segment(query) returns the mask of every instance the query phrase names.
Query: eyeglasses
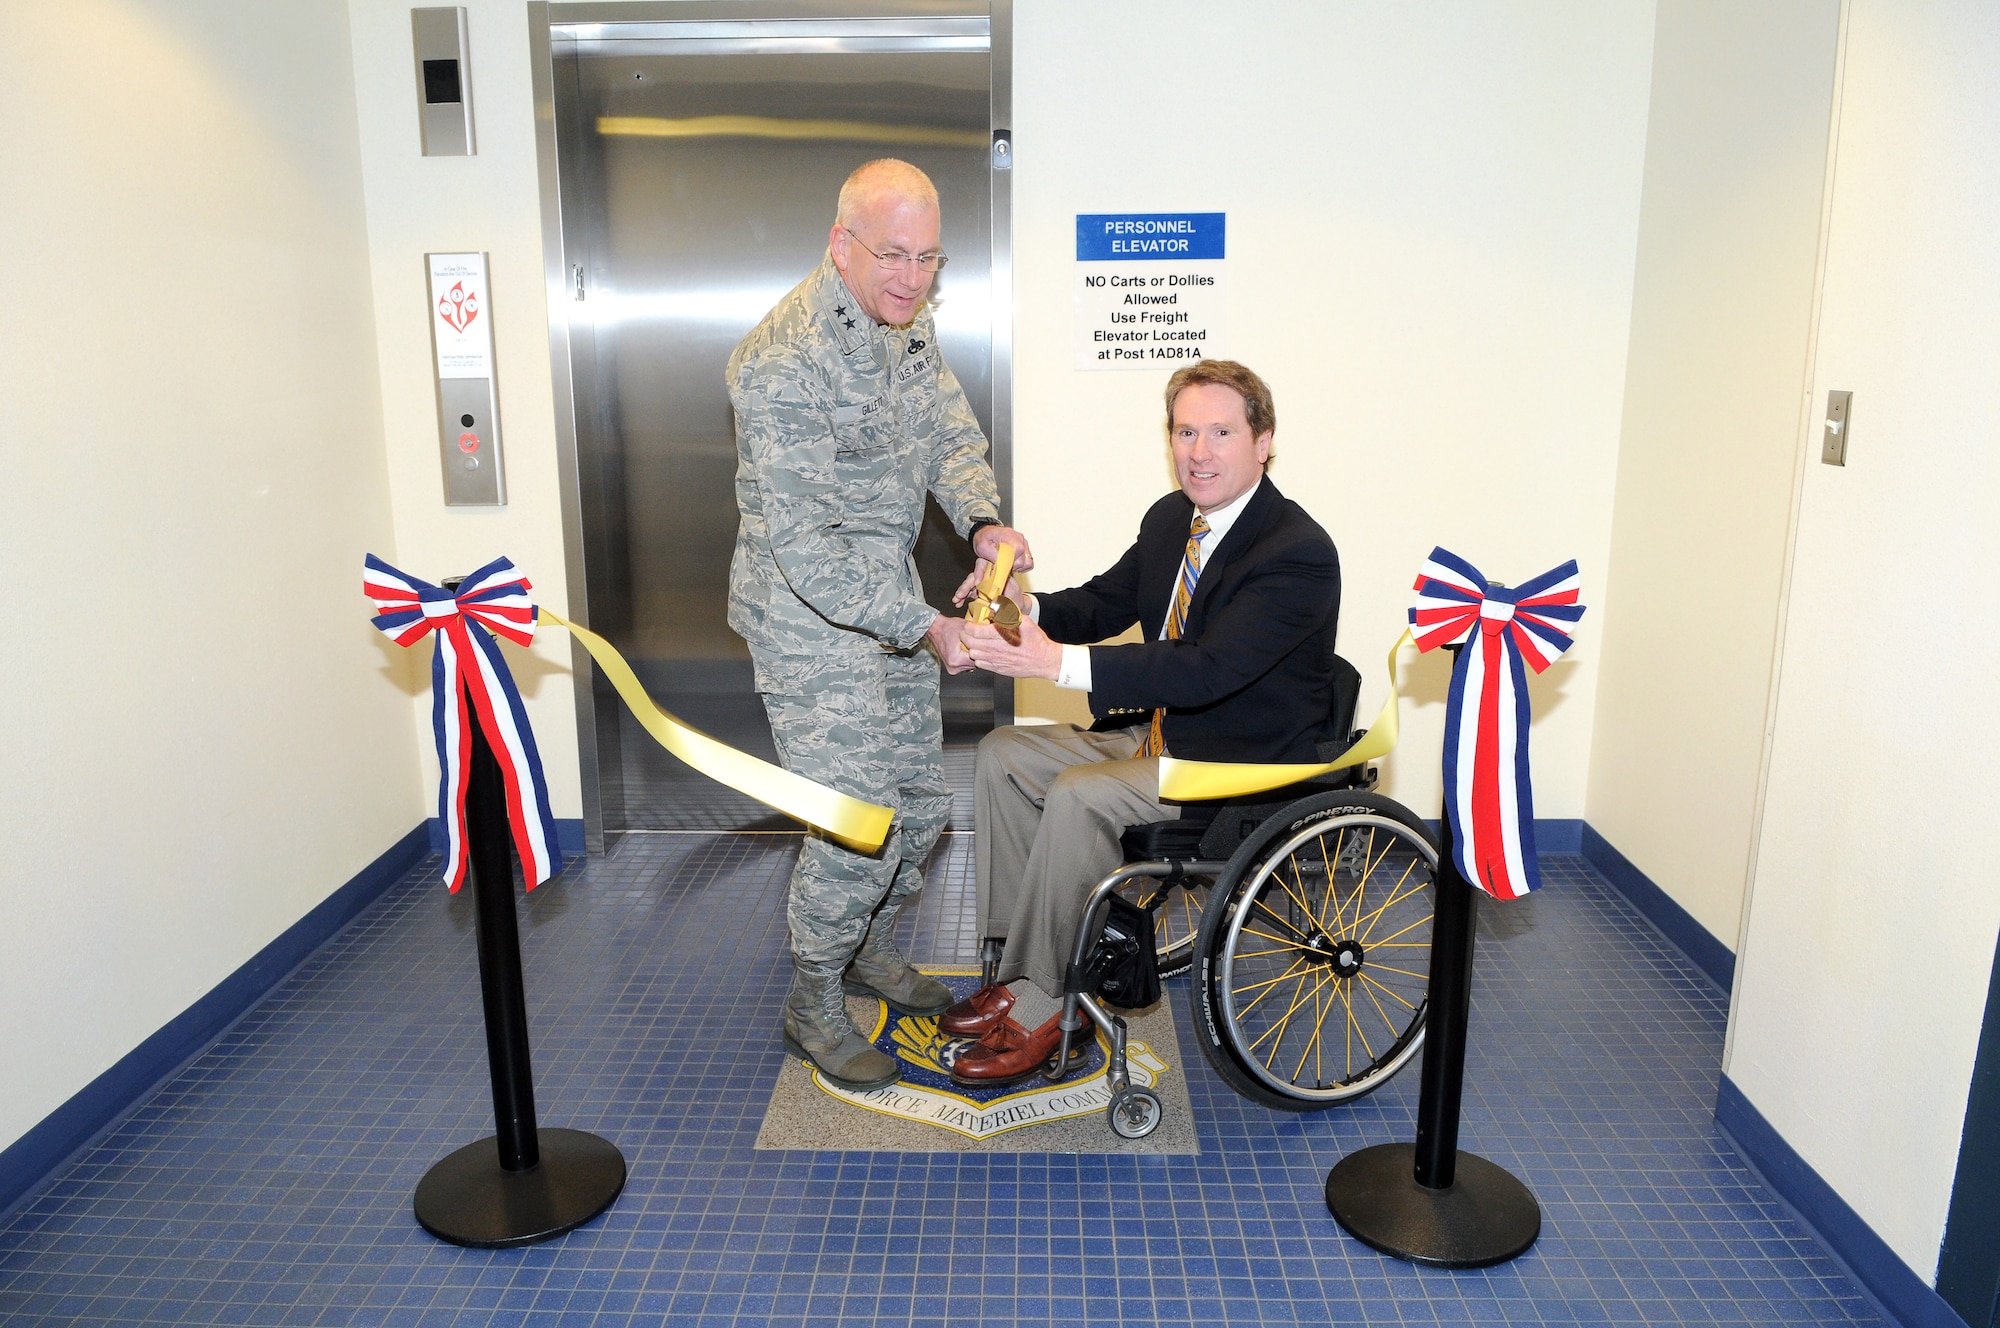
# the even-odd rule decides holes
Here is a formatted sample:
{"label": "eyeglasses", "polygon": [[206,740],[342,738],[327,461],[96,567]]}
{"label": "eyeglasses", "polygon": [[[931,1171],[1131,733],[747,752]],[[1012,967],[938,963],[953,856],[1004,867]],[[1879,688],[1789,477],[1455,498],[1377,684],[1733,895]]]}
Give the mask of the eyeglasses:
{"label": "eyeglasses", "polygon": [[893,250],[887,253],[878,253],[868,246],[849,228],[842,226],[842,230],[858,245],[873,256],[882,268],[892,271],[907,271],[913,264],[926,273],[936,273],[946,266],[949,256],[940,251],[913,256],[904,252]]}

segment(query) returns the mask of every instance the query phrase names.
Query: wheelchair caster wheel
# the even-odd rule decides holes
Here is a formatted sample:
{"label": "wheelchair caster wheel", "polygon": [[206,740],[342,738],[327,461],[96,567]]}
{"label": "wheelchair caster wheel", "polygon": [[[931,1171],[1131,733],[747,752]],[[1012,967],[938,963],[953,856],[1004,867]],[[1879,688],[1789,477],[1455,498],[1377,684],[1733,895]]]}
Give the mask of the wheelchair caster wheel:
{"label": "wheelchair caster wheel", "polygon": [[1150,1135],[1159,1125],[1163,1117],[1163,1105],[1160,1099],[1148,1089],[1134,1087],[1126,1089],[1114,1096],[1107,1110],[1109,1122],[1114,1132],[1123,1138],[1136,1140]]}

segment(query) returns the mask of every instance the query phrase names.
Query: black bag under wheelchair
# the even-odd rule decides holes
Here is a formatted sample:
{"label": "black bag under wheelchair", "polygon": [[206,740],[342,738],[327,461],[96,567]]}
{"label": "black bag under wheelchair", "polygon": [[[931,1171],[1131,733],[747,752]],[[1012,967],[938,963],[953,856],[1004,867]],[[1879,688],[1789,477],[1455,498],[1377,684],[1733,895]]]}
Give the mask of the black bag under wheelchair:
{"label": "black bag under wheelchair", "polygon": [[1087,965],[1085,985],[1104,1002],[1127,1009],[1144,1009],[1160,1001],[1162,990],[1155,936],[1156,922],[1153,911],[1136,905],[1122,895],[1109,897],[1107,917]]}

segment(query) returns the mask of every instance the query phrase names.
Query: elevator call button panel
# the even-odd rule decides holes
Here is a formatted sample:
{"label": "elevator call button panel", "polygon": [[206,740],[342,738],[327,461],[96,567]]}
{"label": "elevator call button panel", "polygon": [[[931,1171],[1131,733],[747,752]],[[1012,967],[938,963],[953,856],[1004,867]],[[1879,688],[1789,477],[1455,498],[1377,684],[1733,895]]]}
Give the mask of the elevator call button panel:
{"label": "elevator call button panel", "polygon": [[445,500],[447,506],[499,506],[505,503],[504,475],[501,463],[486,253],[433,253],[426,256]]}

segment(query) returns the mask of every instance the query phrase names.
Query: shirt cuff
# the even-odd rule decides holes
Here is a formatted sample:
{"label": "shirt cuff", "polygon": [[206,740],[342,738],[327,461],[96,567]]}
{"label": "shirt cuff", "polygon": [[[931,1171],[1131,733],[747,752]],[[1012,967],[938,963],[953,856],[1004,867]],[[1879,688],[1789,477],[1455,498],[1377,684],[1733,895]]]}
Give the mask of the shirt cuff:
{"label": "shirt cuff", "polygon": [[1091,665],[1089,648],[1085,646],[1062,644],[1062,658],[1056,683],[1061,688],[1085,691],[1091,690]]}

